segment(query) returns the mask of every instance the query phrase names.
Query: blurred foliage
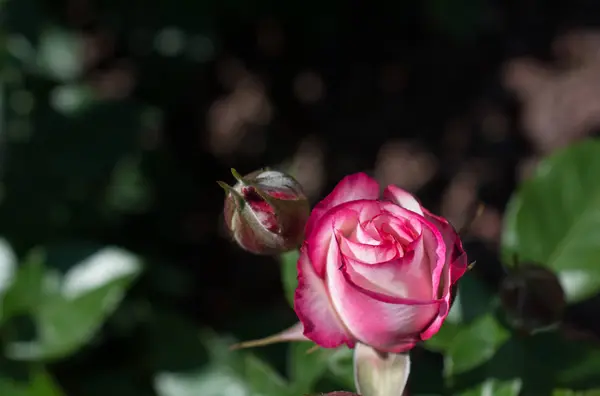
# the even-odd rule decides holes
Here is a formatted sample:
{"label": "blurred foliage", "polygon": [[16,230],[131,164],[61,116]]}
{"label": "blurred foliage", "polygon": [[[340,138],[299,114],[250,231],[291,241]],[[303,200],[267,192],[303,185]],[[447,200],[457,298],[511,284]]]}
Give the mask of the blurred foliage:
{"label": "blurred foliage", "polygon": [[[450,315],[438,334],[412,351],[411,395],[600,395],[600,323],[597,318],[600,275],[596,258],[600,252],[599,143],[593,139],[576,144],[543,159],[536,172],[516,188],[517,164],[532,151],[517,125],[514,103],[497,80],[503,61],[520,54],[547,55],[550,40],[564,27],[590,25],[594,4],[532,1],[524,5],[482,0],[366,3],[242,1],[84,1],[0,0],[0,236],[0,396],[126,396],[292,396],[354,388],[351,350],[314,350],[311,343],[276,345],[249,351],[229,351],[232,342],[277,332],[295,321],[292,309],[297,251],[276,259],[251,256],[231,246],[221,231],[222,193],[213,181],[226,178],[230,166],[249,171],[268,165],[291,163],[299,170],[317,165],[298,164],[295,156],[305,140],[318,137],[323,165],[303,181],[316,184],[313,202],[346,173],[374,168],[382,146],[399,138],[420,142],[439,160],[439,171],[418,193],[428,207],[443,208],[440,198],[456,174],[489,160],[485,182],[475,188],[478,199],[502,213],[508,200],[501,245],[465,239],[467,250],[478,265],[461,281]],[[530,333],[510,327],[498,299],[498,286],[513,264],[536,262],[558,277],[568,304],[561,323],[550,330]],[[510,116],[485,123],[480,113],[486,105],[503,107]],[[488,125],[507,125],[505,134],[485,132]],[[459,130],[450,139],[444,134],[450,124]]]}

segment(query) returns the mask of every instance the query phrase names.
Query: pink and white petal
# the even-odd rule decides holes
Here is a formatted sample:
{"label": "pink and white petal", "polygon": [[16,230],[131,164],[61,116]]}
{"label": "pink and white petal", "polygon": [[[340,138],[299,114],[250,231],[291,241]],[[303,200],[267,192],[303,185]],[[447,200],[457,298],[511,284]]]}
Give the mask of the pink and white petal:
{"label": "pink and white petal", "polygon": [[384,191],[384,198],[389,200],[395,203],[400,206],[412,211],[418,214],[423,215],[422,207],[419,201],[410,193],[394,185],[389,185]]}
{"label": "pink and white petal", "polygon": [[338,262],[340,253],[338,248],[332,244],[329,252],[327,284],[332,303],[344,324],[349,331],[357,340],[383,351],[392,350],[410,336],[417,336],[435,317],[439,309],[439,301],[416,301],[408,299],[392,298],[379,299],[372,297],[378,293],[366,294],[365,290],[352,283],[343,268],[337,268],[330,263]]}
{"label": "pink and white petal", "polygon": [[462,249],[462,245],[459,249],[455,244],[453,258],[450,263],[450,281],[452,286],[467,272],[468,268],[468,258],[466,253]]}
{"label": "pink and white petal", "polygon": [[377,232],[372,232],[366,229],[363,224],[359,223],[356,228],[354,232],[349,239],[359,243],[371,245],[378,245],[382,243]]}
{"label": "pink and white petal", "polygon": [[385,214],[378,217],[376,223],[379,223],[380,230],[393,236],[400,243],[404,246],[409,244],[421,234],[420,227],[413,227],[409,221],[388,215]]}
{"label": "pink and white petal", "polygon": [[379,196],[379,183],[375,180],[364,173],[358,173],[347,176],[338,183],[331,193],[315,206],[311,213],[306,225],[306,235],[310,234],[317,223],[325,214],[330,209],[347,202],[359,200],[376,200]]}
{"label": "pink and white petal", "polygon": [[354,345],[354,341],[351,335],[346,329],[337,314],[329,299],[326,286],[314,271],[309,259],[305,251],[302,251],[297,265],[298,271],[298,286],[295,292],[294,301],[294,309],[303,326],[303,333],[308,339],[325,348],[334,348],[345,344],[352,348]]}
{"label": "pink and white petal", "polygon": [[350,240],[342,235],[338,235],[338,241],[342,254],[347,257],[369,264],[379,263],[388,261],[398,257],[398,251],[395,244],[391,242],[383,243],[379,245],[369,245],[355,242]]}
{"label": "pink and white petal", "polygon": [[421,225],[425,218],[425,217],[413,211],[397,205],[391,202],[381,202],[381,206],[382,214],[387,214],[409,224],[412,229],[418,234],[422,233],[421,232]]}
{"label": "pink and white petal", "polygon": [[421,334],[421,339],[426,340],[430,338],[438,332],[448,314],[450,309],[451,289],[451,282],[450,267],[445,265],[441,280],[439,293],[442,295],[441,299],[440,308],[438,314],[428,327]]}
{"label": "pink and white petal", "polygon": [[451,283],[454,284],[459,278],[463,276],[467,269],[468,265],[467,257],[462,245],[462,242],[459,235],[451,224],[444,218],[433,214],[425,209],[425,217],[441,231],[446,247],[446,257],[447,261],[451,266]]}
{"label": "pink and white petal", "polygon": [[324,216],[319,221],[311,233],[306,236],[305,243],[307,253],[316,272],[320,277],[324,277],[328,250],[331,243],[335,243],[334,237],[336,229],[351,233],[350,227],[356,227],[360,210],[370,206],[378,207],[378,202],[362,200],[350,202],[340,205],[332,209]]}
{"label": "pink and white petal", "polygon": [[366,290],[377,291],[389,297],[428,301],[432,299],[433,294],[430,267],[427,254],[424,250],[423,240],[419,239],[409,246],[411,250],[403,257],[375,264],[367,264],[344,256],[345,270],[355,284]]}
{"label": "pink and white petal", "polygon": [[422,236],[424,244],[424,248],[429,257],[428,261],[430,265],[430,270],[432,282],[432,289],[434,293],[432,298],[436,299],[441,298],[439,291],[443,284],[444,271],[450,267],[447,264],[446,246],[442,235],[438,229],[432,224],[425,220],[423,226]]}

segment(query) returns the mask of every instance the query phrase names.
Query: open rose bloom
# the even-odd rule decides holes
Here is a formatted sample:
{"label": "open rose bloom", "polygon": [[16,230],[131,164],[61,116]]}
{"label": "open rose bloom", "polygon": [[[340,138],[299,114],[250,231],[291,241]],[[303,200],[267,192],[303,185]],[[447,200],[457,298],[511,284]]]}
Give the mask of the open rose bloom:
{"label": "open rose bloom", "polygon": [[452,285],[467,271],[467,259],[457,232],[446,220],[430,213],[410,194],[396,186],[387,186],[381,198],[379,184],[363,172],[345,177],[329,195],[314,208],[307,223],[305,241],[302,246],[298,266],[298,286],[295,293],[295,310],[301,322],[303,335],[322,347],[331,348],[346,345],[352,348],[357,343],[365,344],[378,351],[397,353],[408,351],[418,342],[430,338],[438,331],[449,311]]}

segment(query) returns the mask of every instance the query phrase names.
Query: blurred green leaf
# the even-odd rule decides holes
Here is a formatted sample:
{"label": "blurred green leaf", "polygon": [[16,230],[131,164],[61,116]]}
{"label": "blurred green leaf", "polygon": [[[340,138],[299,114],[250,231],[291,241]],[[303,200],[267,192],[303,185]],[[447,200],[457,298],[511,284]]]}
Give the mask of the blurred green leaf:
{"label": "blurred green leaf", "polygon": [[60,81],[69,81],[78,77],[81,73],[84,66],[83,62],[84,58],[84,46],[83,37],[79,36],[72,32],[56,27],[49,27],[41,35],[37,54],[36,65],[42,73]]}
{"label": "blurred green leaf", "polygon": [[559,389],[552,392],[552,396],[600,396],[600,390],[593,390],[579,391],[564,389]]}
{"label": "blurred green leaf", "polygon": [[509,332],[500,325],[492,315],[486,315],[475,321],[471,324],[462,328],[456,335],[446,351],[445,358],[445,365],[444,369],[447,376],[452,375],[469,370],[483,363],[492,357],[500,346],[509,338]]}
{"label": "blurred green leaf", "polygon": [[444,324],[438,333],[433,337],[425,342],[425,347],[434,351],[444,352],[444,369],[446,377],[470,370],[492,358],[498,349],[509,337],[509,332],[499,324],[491,313],[480,317],[476,320],[466,325],[458,325],[451,323]]}
{"label": "blurred green leaf", "polygon": [[600,370],[600,349],[594,342],[569,340],[560,332],[555,331],[536,334],[532,336],[512,337],[499,348],[491,359],[484,365],[472,370],[458,374],[453,379],[453,383],[465,389],[471,389],[474,385],[484,383],[489,377],[504,381],[520,380],[523,388],[521,394],[528,395],[547,394],[554,389],[569,389],[580,390],[597,389],[600,385],[600,378],[597,374]]}
{"label": "blurred green leaf", "polygon": [[600,142],[596,140],[588,140],[562,150],[541,162],[532,178],[523,183],[520,188],[512,197],[507,208],[502,239],[504,256],[509,264],[513,255],[517,255],[520,261],[532,261],[548,267],[556,272],[566,293],[567,301],[576,302],[587,298],[600,291],[600,267],[597,259],[600,254],[600,185],[597,180],[600,169]]}
{"label": "blurred green leaf", "polygon": [[41,300],[44,275],[44,261],[45,257],[43,251],[39,249],[34,249],[26,257],[20,267],[13,282],[8,289],[1,300],[0,313],[0,322],[7,320],[14,315],[32,311],[37,307]]}
{"label": "blurred green leaf", "polygon": [[458,282],[458,291],[456,297],[446,321],[452,323],[469,323],[480,316],[491,312],[494,307],[495,302],[492,293],[486,285],[474,276],[471,272],[467,272]]}
{"label": "blurred green leaf", "polygon": [[455,395],[460,396],[518,396],[521,389],[521,381],[519,380],[502,381],[491,378],[488,379],[481,385],[463,392],[455,393]]}
{"label": "blurred green leaf", "polygon": [[244,364],[245,366],[243,375],[249,387],[254,393],[255,395],[276,396],[289,394],[289,390],[287,382],[268,364],[260,359],[250,354],[245,355]]}
{"label": "blurred green leaf", "polygon": [[159,373],[155,378],[155,388],[158,396],[229,396],[233,395],[248,396],[248,387],[238,374],[233,370],[225,366],[214,366],[198,372],[184,373]]}
{"label": "blurred green leaf", "polygon": [[11,286],[14,280],[17,270],[16,257],[9,243],[4,239],[0,239],[0,301],[2,302],[0,305],[0,324],[4,315],[5,308],[4,305],[4,296]]}
{"label": "blurred green leaf", "polygon": [[116,309],[129,285],[141,272],[141,264],[133,254],[118,248],[108,247],[99,251],[69,270],[61,280],[57,273],[47,272],[42,299],[32,312],[38,330],[38,339],[31,342],[15,342],[8,345],[7,353],[12,359],[23,360],[56,359],[72,353],[91,339],[107,317]]}
{"label": "blurred green leaf", "polygon": [[292,308],[294,305],[294,294],[298,284],[297,273],[297,263],[299,256],[299,250],[293,250],[280,255],[281,265],[281,272],[283,285],[286,297]]}
{"label": "blurred green leaf", "polygon": [[445,322],[441,327],[439,331],[431,338],[425,341],[424,345],[427,349],[432,351],[443,352],[450,348],[454,340],[458,335],[463,327],[459,324]]}
{"label": "blurred green leaf", "polygon": [[300,342],[290,343],[288,351],[288,372],[292,382],[293,389],[296,394],[304,394],[312,391],[315,384],[324,374],[327,371],[329,360],[334,352],[333,350],[320,348],[310,351],[316,346],[312,343]]}
{"label": "blurred green leaf", "polygon": [[232,351],[228,348],[234,341],[227,338],[218,336],[211,332],[205,331],[200,333],[200,339],[209,352],[209,362],[205,366],[183,372],[161,372],[154,378],[154,386],[158,396],[230,396],[234,395],[247,396],[288,396],[289,389],[285,380],[267,363],[245,351]]}
{"label": "blurred green leaf", "polygon": [[328,364],[329,372],[335,376],[347,389],[355,389],[353,370],[353,350],[346,347],[342,347],[333,351],[329,359]]}
{"label": "blurred green leaf", "polygon": [[29,383],[22,383],[9,378],[0,376],[0,394],[4,396],[63,396],[64,394],[55,382],[46,371],[38,369],[33,374],[30,379]]}
{"label": "blurred green leaf", "polygon": [[141,157],[138,155],[127,155],[122,158],[114,168],[109,186],[107,188],[106,204],[109,211],[132,213],[141,213],[148,209],[151,202],[148,182],[145,178],[141,168]]}

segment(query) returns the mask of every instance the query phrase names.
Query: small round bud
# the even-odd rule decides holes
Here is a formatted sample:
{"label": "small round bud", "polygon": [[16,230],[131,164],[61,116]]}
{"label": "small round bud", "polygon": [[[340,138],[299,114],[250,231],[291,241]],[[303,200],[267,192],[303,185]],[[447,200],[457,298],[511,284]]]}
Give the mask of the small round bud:
{"label": "small round bud", "polygon": [[514,327],[531,333],[548,329],[558,324],[562,319],[566,304],[564,292],[558,279],[552,271],[542,266],[536,264],[526,263],[511,268],[509,273],[501,283],[500,294],[502,305],[507,314],[509,320]]}
{"label": "small round bud", "polygon": [[242,177],[232,168],[232,175],[237,179],[237,183],[232,187],[222,182],[217,182],[227,191],[224,206],[225,222],[232,236],[239,246],[248,251],[257,254],[279,254],[296,248],[303,242],[304,228],[310,212],[310,207],[299,183],[289,175],[278,171],[268,170],[259,170]]}

